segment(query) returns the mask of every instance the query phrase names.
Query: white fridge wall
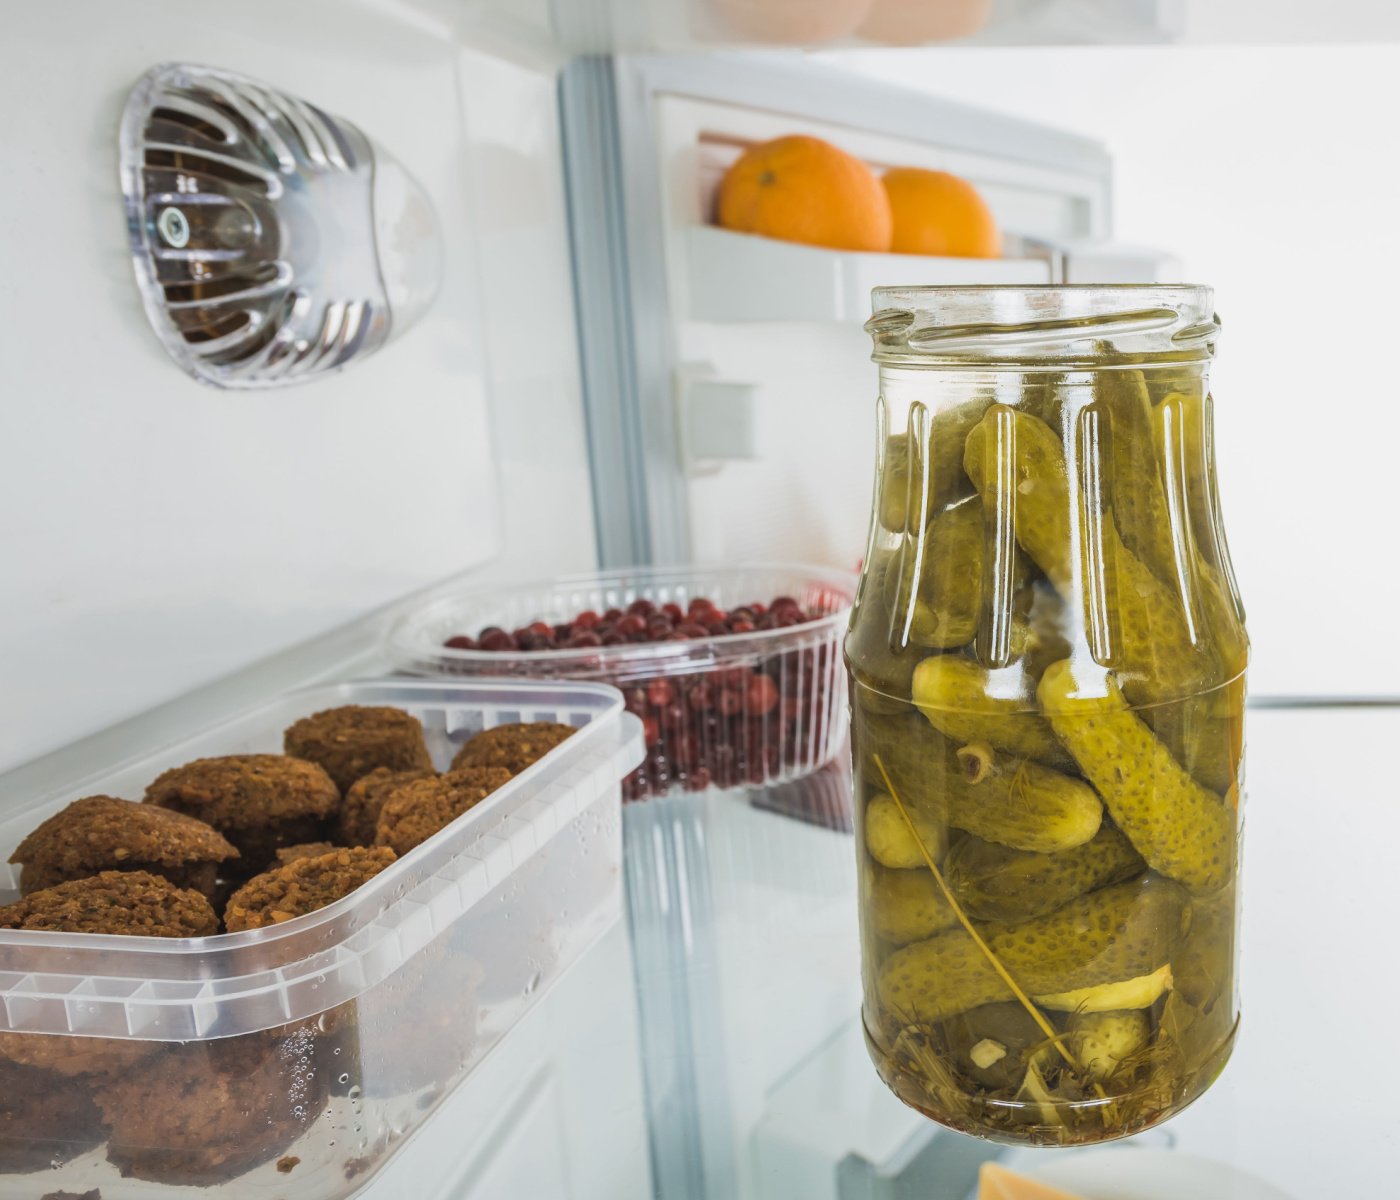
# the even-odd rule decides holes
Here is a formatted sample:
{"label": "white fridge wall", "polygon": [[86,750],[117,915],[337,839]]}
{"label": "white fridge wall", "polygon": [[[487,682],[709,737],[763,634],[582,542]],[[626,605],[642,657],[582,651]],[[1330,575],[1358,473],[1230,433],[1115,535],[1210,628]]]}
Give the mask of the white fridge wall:
{"label": "white fridge wall", "polygon": [[1375,355],[1394,344],[1393,283],[1400,261],[1400,235],[1393,213],[1400,163],[1388,146],[1390,117],[1400,106],[1400,46],[1252,46],[887,52],[833,56],[839,64],[963,101],[1088,131],[1104,140],[1115,163],[1115,234],[1168,247],[1180,257],[1183,278],[1214,285],[1224,329],[1213,379],[1222,507],[1253,642],[1250,688],[1255,695],[1394,695],[1400,678],[1400,641],[1389,634],[1389,603],[1400,583],[1396,555],[1377,539],[1394,504],[1395,446],[1400,443],[1400,410]]}
{"label": "white fridge wall", "polygon": [[[0,196],[7,251],[0,291],[4,368],[0,414],[0,770],[64,743],[452,573],[474,567],[520,575],[590,567],[594,560],[591,496],[580,404],[558,142],[554,64],[464,50],[448,24],[396,3],[250,0],[238,6],[73,0],[8,7],[0,52],[0,94],[7,112],[7,183]],[[446,255],[442,293],[420,324],[368,361],[325,381],[263,393],[218,392],[193,382],[167,359],[142,313],[130,266],[117,173],[117,120],[128,89],[150,65],[175,58],[207,63],[255,75],[357,123],[422,181],[439,209]]]}

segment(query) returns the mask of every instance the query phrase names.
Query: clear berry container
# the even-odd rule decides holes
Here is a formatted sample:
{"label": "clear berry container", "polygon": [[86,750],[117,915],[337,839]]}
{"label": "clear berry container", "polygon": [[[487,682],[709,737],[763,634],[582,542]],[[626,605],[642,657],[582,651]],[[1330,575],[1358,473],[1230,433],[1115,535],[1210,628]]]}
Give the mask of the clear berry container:
{"label": "clear berry container", "polygon": [[[766,784],[797,778],[820,768],[841,752],[848,719],[846,686],[840,650],[854,592],[855,576],[836,570],[804,565],[749,565],[730,567],[632,568],[440,597],[406,616],[389,633],[387,651],[398,668],[417,674],[519,676],[604,681],[622,690],[627,708],[642,719],[647,748],[646,761],[624,781],[624,799],[639,800],[682,789]],[[499,650],[448,646],[450,639],[474,638],[491,626],[511,633],[539,622],[553,628],[588,612],[603,615],[645,601],[659,610],[671,603],[684,610],[701,597],[723,610],[772,602],[785,596],[794,601],[804,617],[800,623],[748,632],[685,636],[666,641],[524,650],[515,645]]]}

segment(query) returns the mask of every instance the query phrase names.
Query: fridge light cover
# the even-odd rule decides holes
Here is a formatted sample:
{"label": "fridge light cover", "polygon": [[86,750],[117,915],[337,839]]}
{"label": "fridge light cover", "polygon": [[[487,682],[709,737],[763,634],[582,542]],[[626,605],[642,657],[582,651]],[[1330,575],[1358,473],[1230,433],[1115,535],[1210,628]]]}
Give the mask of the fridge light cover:
{"label": "fridge light cover", "polygon": [[373,352],[419,317],[437,293],[443,257],[436,215],[424,190],[397,162],[351,123],[248,77],[206,67],[163,63],[142,76],[128,98],[120,129],[121,176],[136,277],[149,319],[172,358],[198,380],[225,388],[250,389],[286,385],[331,372]]}

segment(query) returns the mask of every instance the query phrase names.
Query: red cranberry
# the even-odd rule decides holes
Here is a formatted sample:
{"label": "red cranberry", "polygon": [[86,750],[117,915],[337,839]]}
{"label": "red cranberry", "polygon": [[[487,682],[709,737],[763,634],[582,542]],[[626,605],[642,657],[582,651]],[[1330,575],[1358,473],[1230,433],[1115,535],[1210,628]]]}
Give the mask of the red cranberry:
{"label": "red cranberry", "polygon": [[646,688],[648,701],[653,707],[661,708],[671,703],[674,698],[675,692],[670,682],[662,677],[650,681]]}
{"label": "red cranberry", "polygon": [[710,631],[703,626],[694,622],[686,622],[678,627],[676,631],[681,637],[689,639],[705,638],[711,636]]}
{"label": "red cranberry", "polygon": [[649,715],[642,718],[643,731],[645,743],[649,746],[655,746],[660,744],[660,724],[654,716]]}
{"label": "red cranberry", "polygon": [[779,690],[775,681],[767,674],[755,674],[748,679],[746,697],[748,713],[758,715],[765,714],[771,711],[779,702]]}
{"label": "red cranberry", "polygon": [[615,627],[617,632],[629,638],[646,632],[646,623],[642,616],[636,615],[627,615],[618,620]]}
{"label": "red cranberry", "polygon": [[687,612],[693,614],[702,610],[713,609],[714,605],[709,599],[702,597],[694,597],[689,602]]}
{"label": "red cranberry", "polygon": [[599,624],[602,619],[596,611],[592,610],[586,610],[574,617],[573,624],[576,629],[590,629]]}
{"label": "red cranberry", "polygon": [[705,614],[703,618],[696,623],[703,625],[711,636],[722,636],[728,634],[730,630],[727,621],[717,615]]}
{"label": "red cranberry", "polygon": [[726,687],[717,697],[716,706],[719,712],[725,716],[731,716],[741,711],[744,704],[744,693],[735,688]]}
{"label": "red cranberry", "polygon": [[647,616],[655,611],[655,606],[651,601],[644,598],[638,598],[631,603],[626,610],[629,615]]}
{"label": "red cranberry", "polygon": [[756,630],[770,630],[777,627],[777,619],[771,611],[756,618],[755,623]]}
{"label": "red cranberry", "polygon": [[673,602],[664,604],[661,609],[661,613],[665,615],[667,619],[673,623],[678,623],[682,621],[685,614],[678,604]]}
{"label": "red cranberry", "polygon": [[476,640],[468,636],[462,635],[456,635],[446,640],[444,646],[447,648],[467,650],[472,650],[477,648],[477,644]]}
{"label": "red cranberry", "polygon": [[577,648],[594,647],[602,645],[602,639],[592,632],[587,630],[583,630],[574,634],[565,644],[569,648]]}
{"label": "red cranberry", "polygon": [[770,610],[776,613],[780,610],[785,609],[800,609],[800,606],[796,600],[789,596],[784,595],[776,598],[771,602]]}
{"label": "red cranberry", "polygon": [[613,607],[605,611],[602,618],[605,621],[615,623],[624,616],[623,610]]}
{"label": "red cranberry", "polygon": [[731,622],[736,619],[747,620],[751,620],[754,615],[751,606],[741,605],[730,609],[728,615]]}
{"label": "red cranberry", "polygon": [[683,731],[679,731],[669,741],[667,748],[670,757],[678,764],[682,766],[694,765],[697,757],[697,744],[695,738]]}
{"label": "red cranberry", "polygon": [[698,712],[702,712],[712,707],[714,703],[714,689],[711,683],[704,679],[700,679],[690,690],[687,697],[687,702],[691,709]]}
{"label": "red cranberry", "polygon": [[756,602],[749,606],[755,618],[763,616],[768,610],[766,605]]}
{"label": "red cranberry", "polygon": [[755,625],[751,620],[745,619],[733,620],[732,615],[728,627],[728,631],[733,634],[740,634],[755,632]]}
{"label": "red cranberry", "polygon": [[604,646],[620,645],[626,643],[626,639],[622,636],[614,632],[609,631],[600,638],[600,644]]}
{"label": "red cranberry", "polygon": [[600,621],[597,625],[592,627],[591,631],[602,637],[617,631],[614,623],[605,621]]}
{"label": "red cranberry", "polygon": [[482,635],[480,642],[480,649],[496,652],[514,649],[515,642],[508,633],[499,629],[494,629]]}
{"label": "red cranberry", "polygon": [[777,624],[779,628],[794,626],[803,623],[806,618],[798,611],[790,609],[786,609],[777,615]]}
{"label": "red cranberry", "polygon": [[648,621],[647,634],[651,639],[659,641],[674,632],[674,627],[670,621],[663,618],[653,618]]}

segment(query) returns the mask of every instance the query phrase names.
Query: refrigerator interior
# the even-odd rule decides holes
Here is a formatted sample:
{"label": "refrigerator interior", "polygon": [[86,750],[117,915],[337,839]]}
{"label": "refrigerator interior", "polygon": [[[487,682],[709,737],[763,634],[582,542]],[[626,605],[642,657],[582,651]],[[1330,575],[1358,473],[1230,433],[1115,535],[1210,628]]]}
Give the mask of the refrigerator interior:
{"label": "refrigerator interior", "polygon": [[[871,51],[857,34],[787,40],[831,49],[830,55],[655,56],[743,44],[698,0],[595,4],[384,0],[176,7],[161,0],[43,5],[12,4],[0,53],[16,181],[0,198],[7,250],[0,305],[7,357],[0,448],[0,763],[8,787],[38,786],[55,763],[100,762],[296,683],[382,671],[377,639],[408,598],[462,582],[516,581],[630,561],[801,559],[850,568],[863,550],[873,449],[873,379],[860,305],[872,282],[1038,282],[1064,277],[1075,254],[1095,250],[1097,270],[1196,274],[1216,285],[1226,332],[1216,376],[1223,502],[1255,643],[1254,692],[1350,696],[1393,692],[1400,648],[1376,638],[1349,655],[1300,649],[1299,633],[1354,619],[1356,597],[1388,597],[1394,569],[1369,538],[1385,502],[1396,415],[1363,347],[1388,343],[1379,279],[1398,249],[1387,207],[1395,168],[1365,124],[1400,102],[1396,47],[1340,42],[1400,37],[1400,16],[1361,0],[1315,5],[1003,0],[974,48]],[[773,858],[772,819],[743,810],[705,875],[669,877],[676,904],[707,888],[721,919],[689,948],[721,979],[714,1021],[692,1027],[703,1072],[682,1082],[704,1101],[711,1128],[648,1144],[642,1068],[681,1068],[646,1012],[596,1007],[635,966],[618,929],[459,1101],[464,1124],[512,1132],[449,1161],[408,1165],[402,1192],[438,1180],[447,1194],[646,1196],[677,1163],[754,1197],[776,1178],[832,1181],[825,1133],[814,1135],[813,1095],[840,1101],[852,1160],[887,1165],[926,1147],[926,1131],[889,1101],[850,1038],[855,999],[849,842],[826,829],[783,842],[802,853]],[[201,387],[171,364],[147,324],[133,286],[116,165],[118,113],[133,81],[165,59],[207,63],[263,78],[359,124],[416,175],[434,201],[446,250],[443,290],[422,322],[347,372],[287,390],[235,394]],[[906,262],[747,242],[706,226],[718,176],[745,144],[792,131],[827,137],[871,162],[943,167],[974,179],[1025,253],[992,263]],[[785,922],[805,930],[762,998],[802,1018],[749,1032],[757,1051],[723,1064],[724,1031],[752,1020],[752,986]],[[656,1004],[672,1004],[659,957],[635,967]],[[1346,405],[1353,438],[1333,437],[1317,417]],[[1324,360],[1317,324],[1348,330]],[[1209,45],[1083,48],[1082,40]],[[1292,240],[1306,223],[1327,231],[1300,251]],[[1287,351],[1304,341],[1327,375]],[[1305,157],[1302,182],[1280,177]]]}

